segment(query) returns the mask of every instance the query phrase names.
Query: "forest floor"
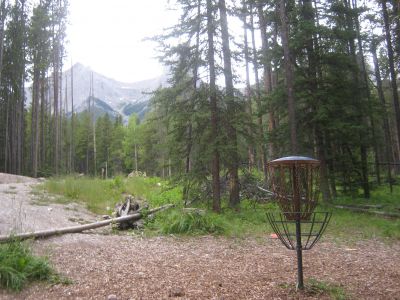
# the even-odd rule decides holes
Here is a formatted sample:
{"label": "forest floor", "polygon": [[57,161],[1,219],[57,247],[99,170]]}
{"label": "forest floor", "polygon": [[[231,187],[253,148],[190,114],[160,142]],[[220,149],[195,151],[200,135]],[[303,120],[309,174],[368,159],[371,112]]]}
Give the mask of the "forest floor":
{"label": "forest floor", "polygon": [[[295,292],[296,270],[295,252],[287,250],[278,240],[270,238],[270,232],[265,232],[265,238],[254,238],[238,239],[208,236],[194,237],[178,237],[172,236],[144,237],[137,233],[116,234],[107,227],[90,233],[65,235],[31,242],[35,253],[48,256],[55,269],[73,282],[68,285],[63,284],[33,283],[18,294],[0,290],[0,299],[112,299],[114,294],[119,299],[330,299],[329,291],[340,290],[350,299],[400,299],[400,242],[388,243],[378,239],[348,242],[343,240],[338,241],[328,236],[312,250],[303,253],[305,280],[313,278],[319,282],[319,289],[314,281],[312,287],[301,293]],[[56,196],[37,192],[34,186],[38,184],[37,180],[0,173],[0,234],[55,228],[92,221],[102,218],[87,211],[77,203],[58,203]]]}

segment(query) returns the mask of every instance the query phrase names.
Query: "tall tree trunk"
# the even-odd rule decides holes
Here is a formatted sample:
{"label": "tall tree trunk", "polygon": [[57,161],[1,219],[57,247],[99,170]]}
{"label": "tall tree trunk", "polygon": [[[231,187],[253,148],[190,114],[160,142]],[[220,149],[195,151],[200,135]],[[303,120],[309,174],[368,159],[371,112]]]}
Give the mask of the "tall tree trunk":
{"label": "tall tree trunk", "polygon": [[33,84],[32,99],[32,104],[31,127],[31,144],[32,176],[37,178],[38,164],[39,140],[39,109],[40,83],[40,72],[38,66],[34,66]]}
{"label": "tall tree trunk", "polygon": [[[380,169],[378,153],[378,146],[377,142],[375,120],[372,114],[371,94],[370,92],[369,81],[366,66],[364,55],[364,51],[362,43],[360,25],[358,17],[358,12],[355,17],[355,21],[357,37],[357,43],[359,51],[359,56],[361,64],[361,68],[363,83],[362,91],[364,92],[367,99],[368,105],[368,116],[370,120],[371,125],[372,143],[374,154],[375,165],[377,180],[379,186],[381,182],[380,179]],[[357,0],[353,0],[353,7],[356,12],[358,11],[357,4]]]}
{"label": "tall tree trunk", "polygon": [[[370,198],[370,190],[368,176],[368,171],[367,148],[366,138],[367,130],[364,128],[368,125],[365,119],[366,114],[363,110],[364,107],[363,102],[363,98],[360,90],[361,84],[360,86],[359,73],[357,68],[353,67],[352,72],[354,84],[356,88],[354,95],[354,104],[358,109],[356,117],[361,127],[362,127],[359,133],[359,142],[361,161],[361,180],[365,198]],[[349,50],[349,54],[353,59],[355,66],[358,66],[358,59],[357,59],[355,42],[353,38],[349,36],[348,40]],[[354,31],[354,25],[352,17],[349,12],[346,14],[347,30]],[[344,0],[344,4],[347,10],[351,9],[348,0]]]}
{"label": "tall tree trunk", "polygon": [[392,0],[393,11],[395,27],[394,28],[394,41],[395,47],[394,51],[396,52],[397,62],[397,73],[400,73],[400,1],[398,0]]}
{"label": "tall tree trunk", "polygon": [[[233,78],[231,62],[231,54],[229,42],[229,37],[226,5],[224,0],[219,0],[220,21],[221,29],[222,47],[224,66],[224,73],[226,92],[227,112],[230,119],[233,120],[236,116],[234,93]],[[238,161],[237,144],[237,133],[232,121],[227,125],[227,134],[230,144],[228,156],[228,168],[230,180],[229,189],[229,204],[231,207],[235,207],[240,203],[239,192]]]}
{"label": "tall tree trunk", "polygon": [[59,70],[58,59],[59,61],[58,48],[57,41],[54,47],[54,58],[53,63],[54,61],[53,74],[53,95],[54,99],[53,112],[54,128],[53,126],[54,132],[54,166],[55,174],[58,175],[59,173],[59,133],[60,135],[59,128],[59,73],[58,75]]}
{"label": "tall tree trunk", "polygon": [[214,12],[212,0],[207,0],[207,25],[208,47],[209,80],[210,90],[210,101],[211,117],[212,145],[213,149],[212,170],[212,179],[213,201],[213,210],[217,212],[221,211],[220,190],[220,180],[219,175],[220,169],[219,162],[218,129],[219,124],[218,115],[217,101],[216,86],[216,78],[214,50],[214,36],[215,32],[214,23]]}
{"label": "tall tree trunk", "polygon": [[1,84],[3,60],[4,44],[4,29],[6,14],[6,2],[9,2],[6,0],[1,0],[0,7],[0,82]]}
{"label": "tall tree trunk", "polygon": [[[243,15],[242,17],[244,33],[244,56],[245,60],[246,80],[246,89],[245,94],[247,107],[247,111],[249,120],[249,124],[252,124],[252,101],[251,99],[252,97],[250,81],[249,62],[249,52],[248,41],[247,16],[248,12],[246,3],[243,0]],[[255,158],[254,157],[254,147],[251,141],[248,146],[248,169],[250,173],[253,167]],[[251,131],[252,126],[248,126],[248,132],[247,132],[250,137],[252,136],[252,129]]]}
{"label": "tall tree trunk", "polygon": [[58,146],[59,152],[59,164],[60,172],[65,172],[64,165],[65,167],[65,158],[63,154],[63,148],[64,150],[63,144],[64,140],[63,131],[63,125],[64,111],[63,98],[62,89],[63,89],[62,85],[63,81],[62,68],[62,61],[61,52],[58,54],[60,55],[59,60],[59,81],[58,79],[59,85],[59,116],[58,124],[59,132],[59,148]]}
{"label": "tall tree trunk", "polygon": [[[21,98],[17,109],[18,109],[17,133],[18,140],[17,151],[18,154],[17,159],[17,174],[22,174],[22,169],[24,157],[23,153],[24,139],[25,135],[24,134],[24,119],[25,89],[25,74],[21,74],[20,83],[20,88]],[[24,68],[25,70],[25,65]]]}
{"label": "tall tree trunk", "polygon": [[298,154],[297,134],[296,125],[295,107],[294,88],[294,77],[293,64],[291,60],[291,55],[289,45],[289,29],[285,4],[285,0],[279,0],[279,11],[281,23],[281,33],[282,45],[284,54],[285,76],[286,89],[288,101],[289,129],[290,127],[290,143],[291,147],[292,155]]}
{"label": "tall tree trunk", "polygon": [[[304,27],[306,40],[305,42],[308,62],[308,83],[310,92],[310,96],[312,99],[311,108],[313,113],[316,113],[318,108],[322,103],[321,99],[318,95],[318,76],[317,72],[318,66],[317,54],[315,50],[314,40],[315,18],[314,12],[311,0],[302,0],[302,17],[305,23],[306,23]],[[331,197],[329,187],[325,148],[321,124],[317,121],[313,123],[316,143],[318,159],[320,160],[320,185],[322,196],[324,201],[329,201]]]}
{"label": "tall tree trunk", "polygon": [[[201,0],[198,0],[197,5],[197,17],[198,19],[196,27],[196,37],[195,56],[195,60],[196,60],[193,67],[193,89],[195,95],[197,93],[198,75],[199,63],[200,59],[199,54],[200,42],[201,20]],[[188,126],[188,142],[187,146],[186,169],[186,173],[190,172],[191,165],[191,161],[192,143],[193,145],[192,136],[192,120],[190,120]],[[193,109],[194,103],[192,100],[192,104],[191,109]]]}
{"label": "tall tree trunk", "polygon": [[390,165],[393,161],[393,152],[392,145],[390,128],[387,109],[386,102],[383,90],[382,82],[377,54],[377,43],[374,39],[371,43],[371,52],[373,57],[374,69],[375,77],[377,85],[378,96],[381,103],[381,108],[383,112],[382,116],[383,120],[383,126],[385,142],[385,153],[386,161],[388,164],[387,171],[388,169],[388,181],[391,182],[391,165]]}
{"label": "tall tree trunk", "polygon": [[40,146],[41,144],[40,151],[40,163],[44,168],[46,164],[46,118],[46,86],[45,88],[46,80],[46,75],[45,71],[41,71],[40,90],[41,105],[40,116]]}
{"label": "tall tree trunk", "polygon": [[4,172],[7,173],[9,169],[7,164],[9,160],[8,156],[10,151],[9,148],[9,109],[10,103],[9,96],[8,99],[6,101],[6,113],[5,118],[6,116],[5,125],[5,134],[4,153]]}
{"label": "tall tree trunk", "polygon": [[[259,0],[257,7],[258,12],[259,22],[261,36],[263,59],[264,81],[265,92],[267,95],[271,94],[273,88],[272,77],[272,70],[270,57],[269,52],[270,48],[268,40],[267,30],[267,26],[262,4]],[[276,129],[275,116],[274,111],[270,103],[268,110],[268,131],[270,135]],[[268,145],[269,155],[270,158],[275,158],[276,154],[274,143],[270,141]],[[263,149],[263,167],[265,179],[267,177],[266,160],[266,153],[264,145],[262,143]],[[257,61],[255,46],[254,29],[252,20],[252,31],[254,55],[254,61]],[[259,115],[259,121],[260,133],[262,140],[264,135],[262,123],[262,115]],[[254,66],[258,68],[258,64]],[[259,105],[261,108],[261,103]]]}
{"label": "tall tree trunk", "polygon": [[[195,62],[193,68],[193,95],[190,97],[195,97],[197,93],[198,74],[199,62],[200,59],[199,54],[200,41],[201,19],[202,19],[201,14],[201,0],[197,0],[197,15],[196,34],[195,57]],[[193,130],[192,119],[188,119],[187,132],[188,135],[187,138],[186,152],[185,169],[185,173],[189,175],[191,168],[191,157],[193,142],[192,132]],[[183,189],[183,198],[185,205],[189,199],[190,183],[191,182],[187,182]],[[194,100],[195,99],[191,98],[191,105],[190,109],[193,110],[194,108]]]}
{"label": "tall tree trunk", "polygon": [[397,136],[398,147],[400,147],[400,110],[398,90],[397,83],[397,75],[395,69],[394,60],[394,56],[392,44],[392,39],[390,29],[390,24],[388,12],[387,7],[387,0],[381,0],[383,17],[384,21],[385,31],[385,35],[387,47],[388,56],[390,73],[391,79],[391,83],[393,102],[394,109],[396,122]]}
{"label": "tall tree trunk", "polygon": [[[65,77],[65,91],[64,110],[63,117],[67,117],[66,116],[68,112],[68,77],[66,72]],[[71,162],[69,153],[69,149],[66,148],[65,151],[66,152],[65,159],[66,162],[65,167],[65,171],[69,173],[71,172]],[[69,137],[70,139],[70,134],[68,128],[67,124],[66,122],[66,126],[65,131],[66,129],[65,141],[66,145],[68,142]]]}
{"label": "tall tree trunk", "polygon": [[92,71],[91,78],[91,87],[92,85],[91,92],[91,97],[93,106],[92,107],[92,112],[91,116],[93,128],[93,143],[94,169],[94,175],[96,178],[97,174],[97,158],[96,139],[96,130],[95,123],[94,108],[95,104],[94,91],[94,86],[93,73]]}
{"label": "tall tree trunk", "polygon": [[75,170],[75,151],[74,144],[75,140],[74,133],[74,128],[75,124],[74,123],[75,119],[74,104],[74,91],[73,86],[74,88],[73,81],[74,80],[73,73],[73,66],[71,62],[71,129],[70,148],[70,152],[71,168],[71,172],[74,172]]}

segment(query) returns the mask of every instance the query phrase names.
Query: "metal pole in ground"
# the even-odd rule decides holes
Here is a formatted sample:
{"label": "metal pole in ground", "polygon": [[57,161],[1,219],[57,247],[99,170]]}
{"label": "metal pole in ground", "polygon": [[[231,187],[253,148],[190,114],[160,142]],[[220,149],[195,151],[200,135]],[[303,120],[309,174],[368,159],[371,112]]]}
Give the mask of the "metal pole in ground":
{"label": "metal pole in ground", "polygon": [[301,232],[300,213],[298,213],[298,215],[296,219],[296,248],[297,256],[298,274],[297,289],[304,289],[303,276],[303,270],[302,255],[302,251]]}

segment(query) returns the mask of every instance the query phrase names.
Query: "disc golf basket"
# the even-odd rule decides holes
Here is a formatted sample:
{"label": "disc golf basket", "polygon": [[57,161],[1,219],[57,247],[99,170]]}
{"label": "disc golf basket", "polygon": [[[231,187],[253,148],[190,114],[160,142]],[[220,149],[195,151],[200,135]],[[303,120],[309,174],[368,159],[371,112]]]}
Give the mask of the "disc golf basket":
{"label": "disc golf basket", "polygon": [[316,244],[321,237],[327,226],[331,217],[331,212],[313,212],[318,202],[319,190],[319,171],[320,161],[311,158],[299,156],[291,156],[274,160],[268,163],[269,181],[272,193],[282,212],[273,212],[267,213],[267,218],[271,226],[282,243],[290,250],[296,250],[297,254],[298,274],[297,288],[304,289],[303,277],[302,256],[302,250],[309,250]]}

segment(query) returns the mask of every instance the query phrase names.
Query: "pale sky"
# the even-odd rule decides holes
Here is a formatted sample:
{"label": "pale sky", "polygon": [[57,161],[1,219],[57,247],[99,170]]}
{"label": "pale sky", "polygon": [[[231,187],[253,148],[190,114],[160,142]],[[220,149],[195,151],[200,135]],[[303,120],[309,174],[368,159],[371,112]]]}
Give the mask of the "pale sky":
{"label": "pale sky", "polygon": [[66,68],[72,63],[79,62],[108,77],[125,82],[133,82],[148,79],[161,75],[163,68],[154,57],[158,54],[154,50],[156,43],[149,41],[142,41],[145,37],[150,37],[161,33],[163,28],[173,25],[177,20],[177,14],[166,10],[168,0],[70,0],[70,6],[69,25],[67,31],[68,42],[66,46],[68,57],[65,61]]}

